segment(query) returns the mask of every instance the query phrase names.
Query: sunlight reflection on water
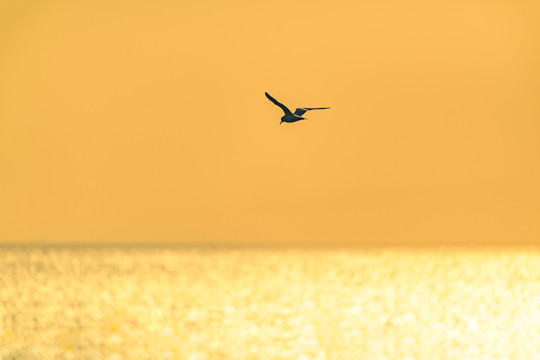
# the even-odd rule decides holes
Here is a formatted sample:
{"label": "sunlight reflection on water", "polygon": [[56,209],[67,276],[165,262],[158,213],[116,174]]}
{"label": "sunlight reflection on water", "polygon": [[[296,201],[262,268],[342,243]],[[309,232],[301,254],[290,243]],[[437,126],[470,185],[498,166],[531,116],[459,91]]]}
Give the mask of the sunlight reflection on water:
{"label": "sunlight reflection on water", "polygon": [[238,248],[110,247],[2,247],[0,253],[0,359],[185,359],[200,360],[223,359],[370,359],[540,359],[540,252],[536,249],[407,249],[403,248],[309,249]]}

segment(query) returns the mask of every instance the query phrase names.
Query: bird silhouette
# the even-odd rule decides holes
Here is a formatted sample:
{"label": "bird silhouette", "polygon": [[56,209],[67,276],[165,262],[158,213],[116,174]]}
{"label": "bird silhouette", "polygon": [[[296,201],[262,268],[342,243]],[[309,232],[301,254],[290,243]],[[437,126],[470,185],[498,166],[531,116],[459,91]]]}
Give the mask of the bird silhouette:
{"label": "bird silhouette", "polygon": [[265,93],[266,97],[276,105],[280,107],[284,111],[285,115],[281,119],[280,125],[282,122],[291,123],[301,120],[307,119],[301,116],[308,111],[313,110],[330,109],[329,107],[311,108],[303,107],[305,108],[297,108],[293,114],[285,105],[284,105],[279,102],[271,96],[266,92]]}

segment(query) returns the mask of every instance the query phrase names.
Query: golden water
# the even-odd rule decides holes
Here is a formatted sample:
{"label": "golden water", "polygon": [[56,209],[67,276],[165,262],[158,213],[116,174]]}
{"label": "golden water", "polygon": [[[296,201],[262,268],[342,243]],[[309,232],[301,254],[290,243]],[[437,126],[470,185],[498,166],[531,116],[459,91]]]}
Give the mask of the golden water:
{"label": "golden water", "polygon": [[0,359],[177,359],[200,360],[223,359],[311,359],[362,360],[403,359],[540,359],[540,253],[537,249],[487,248],[419,249],[392,248],[350,249],[251,248],[83,247],[2,247],[0,251]]}

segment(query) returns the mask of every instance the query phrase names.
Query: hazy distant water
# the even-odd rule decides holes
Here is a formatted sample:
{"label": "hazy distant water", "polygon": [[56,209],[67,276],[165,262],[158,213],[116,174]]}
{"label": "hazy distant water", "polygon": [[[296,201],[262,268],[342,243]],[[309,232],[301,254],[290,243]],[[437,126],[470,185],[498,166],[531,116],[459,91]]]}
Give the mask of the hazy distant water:
{"label": "hazy distant water", "polygon": [[396,248],[362,249],[148,248],[0,248],[0,359],[235,359],[353,359],[357,360],[398,359],[540,359],[540,251],[527,249],[410,249]]}

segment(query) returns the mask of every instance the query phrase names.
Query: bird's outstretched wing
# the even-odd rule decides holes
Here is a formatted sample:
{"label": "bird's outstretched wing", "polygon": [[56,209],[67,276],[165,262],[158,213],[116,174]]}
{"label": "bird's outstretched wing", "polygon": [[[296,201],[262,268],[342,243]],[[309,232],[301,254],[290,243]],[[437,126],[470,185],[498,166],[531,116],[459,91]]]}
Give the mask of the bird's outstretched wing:
{"label": "bird's outstretched wing", "polygon": [[271,96],[266,92],[265,93],[266,97],[276,105],[280,107],[285,113],[287,115],[292,115],[292,112],[284,105],[279,102]]}
{"label": "bird's outstretched wing", "polygon": [[297,108],[294,113],[294,115],[298,115],[299,116],[303,115],[306,111],[314,110],[329,109],[331,109],[328,107],[323,107],[319,108]]}

